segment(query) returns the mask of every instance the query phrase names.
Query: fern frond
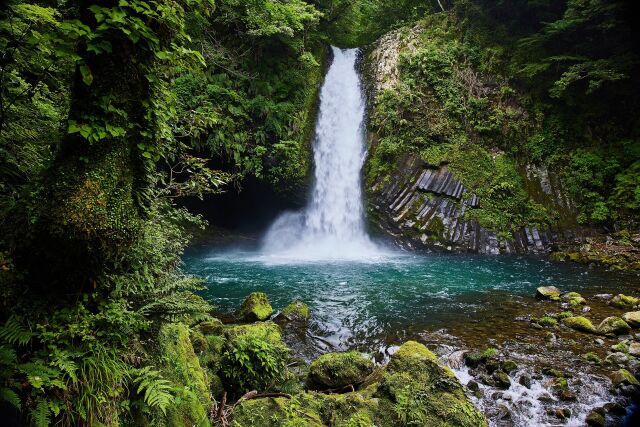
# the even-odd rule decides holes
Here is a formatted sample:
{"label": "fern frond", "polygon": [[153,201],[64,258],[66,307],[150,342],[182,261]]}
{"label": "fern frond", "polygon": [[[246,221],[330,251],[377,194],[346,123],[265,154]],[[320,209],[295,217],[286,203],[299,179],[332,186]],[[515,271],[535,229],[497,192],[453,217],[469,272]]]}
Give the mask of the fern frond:
{"label": "fern frond", "polygon": [[0,388],[0,400],[6,401],[19,410],[21,409],[21,400],[16,392],[8,388]]}
{"label": "fern frond", "polygon": [[173,403],[174,398],[171,392],[172,388],[170,382],[162,377],[161,372],[151,369],[154,367],[148,366],[137,370],[133,382],[137,386],[137,393],[144,393],[144,402],[151,407],[156,407],[166,414],[166,409]]}
{"label": "fern frond", "polygon": [[50,424],[50,412],[49,403],[44,399],[40,399],[36,405],[34,409],[32,409],[30,413],[33,423],[37,427],[48,427]]}
{"label": "fern frond", "polygon": [[24,329],[19,320],[16,316],[11,316],[7,321],[4,326],[0,327],[0,340],[2,340],[9,344],[15,344],[24,345],[28,344],[34,335],[31,331]]}

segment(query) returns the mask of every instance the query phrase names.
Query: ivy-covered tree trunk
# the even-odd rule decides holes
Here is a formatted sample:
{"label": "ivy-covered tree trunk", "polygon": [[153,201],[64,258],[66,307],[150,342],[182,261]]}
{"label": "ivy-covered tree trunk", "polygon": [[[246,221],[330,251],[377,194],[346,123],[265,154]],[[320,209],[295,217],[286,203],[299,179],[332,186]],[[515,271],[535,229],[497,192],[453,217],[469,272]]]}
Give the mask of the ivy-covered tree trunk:
{"label": "ivy-covered tree trunk", "polygon": [[[71,98],[67,135],[60,144],[54,164],[47,175],[46,196],[41,227],[46,260],[50,270],[59,269],[60,274],[51,273],[50,277],[69,277],[71,271],[76,285],[83,285],[104,271],[111,270],[139,235],[144,208],[141,195],[149,185],[149,175],[154,164],[149,153],[140,148],[148,145],[154,134],[154,118],[149,107],[152,96],[153,69],[159,51],[172,40],[173,32],[165,16],[153,10],[140,11],[138,2],[128,2],[129,7],[120,6],[118,1],[104,2],[99,6],[76,1],[79,20],[68,21],[66,31],[70,38],[75,38],[75,51],[78,56]],[[177,15],[183,13],[178,2],[158,0],[153,6],[175,7]]]}

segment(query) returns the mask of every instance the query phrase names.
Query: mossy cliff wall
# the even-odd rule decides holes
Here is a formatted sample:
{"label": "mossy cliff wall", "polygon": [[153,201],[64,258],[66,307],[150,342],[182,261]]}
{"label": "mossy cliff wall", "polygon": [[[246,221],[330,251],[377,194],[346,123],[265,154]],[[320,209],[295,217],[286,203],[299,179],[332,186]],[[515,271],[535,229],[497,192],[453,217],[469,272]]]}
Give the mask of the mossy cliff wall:
{"label": "mossy cliff wall", "polygon": [[443,13],[428,16],[413,27],[405,27],[387,34],[365,50],[362,68],[368,103],[368,157],[365,167],[365,183],[368,199],[368,214],[373,223],[403,246],[410,248],[432,248],[493,254],[506,253],[546,253],[557,243],[582,241],[589,233],[577,224],[575,206],[565,190],[559,174],[541,165],[527,163],[518,154],[518,149],[540,127],[539,118],[523,105],[522,96],[506,77],[501,76],[496,60],[500,53],[476,46],[465,40],[453,16]]}

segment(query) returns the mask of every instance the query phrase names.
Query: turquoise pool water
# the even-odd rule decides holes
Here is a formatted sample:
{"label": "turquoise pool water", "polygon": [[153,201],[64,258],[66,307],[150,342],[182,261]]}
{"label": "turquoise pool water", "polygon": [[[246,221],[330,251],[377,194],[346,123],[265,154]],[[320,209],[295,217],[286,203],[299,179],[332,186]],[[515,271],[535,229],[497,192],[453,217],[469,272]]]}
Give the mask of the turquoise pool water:
{"label": "turquoise pool water", "polygon": [[[275,310],[281,309],[292,300],[299,299],[310,305],[313,315],[308,346],[316,348],[317,352],[353,348],[370,351],[414,337],[418,334],[443,328],[469,330],[484,320],[512,322],[518,311],[524,312],[523,305],[535,305],[535,289],[542,284],[553,284],[563,290],[581,292],[586,296],[601,293],[631,292],[637,288],[638,276],[599,271],[578,264],[554,263],[542,258],[501,256],[398,254],[366,262],[321,262],[291,263],[263,256],[259,252],[211,247],[191,248],[184,258],[187,271],[206,279],[206,288],[202,294],[222,312],[232,312],[250,292],[261,291],[267,293]],[[478,334],[491,335],[492,325],[490,321]]]}

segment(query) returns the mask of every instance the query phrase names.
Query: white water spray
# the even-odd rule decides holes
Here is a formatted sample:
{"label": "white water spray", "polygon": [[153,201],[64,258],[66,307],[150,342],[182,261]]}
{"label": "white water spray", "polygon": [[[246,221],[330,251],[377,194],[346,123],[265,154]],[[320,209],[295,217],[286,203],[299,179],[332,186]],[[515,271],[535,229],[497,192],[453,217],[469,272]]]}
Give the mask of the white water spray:
{"label": "white water spray", "polygon": [[343,50],[333,47],[333,60],[321,90],[319,116],[316,126],[316,134],[314,144],[315,180],[311,199],[306,209],[298,213],[285,213],[274,222],[265,238],[263,252],[270,257],[298,260],[365,260],[379,257],[380,251],[367,235],[364,227],[360,173],[365,157],[363,120],[365,113],[365,106],[360,79],[355,66],[358,49]]}

